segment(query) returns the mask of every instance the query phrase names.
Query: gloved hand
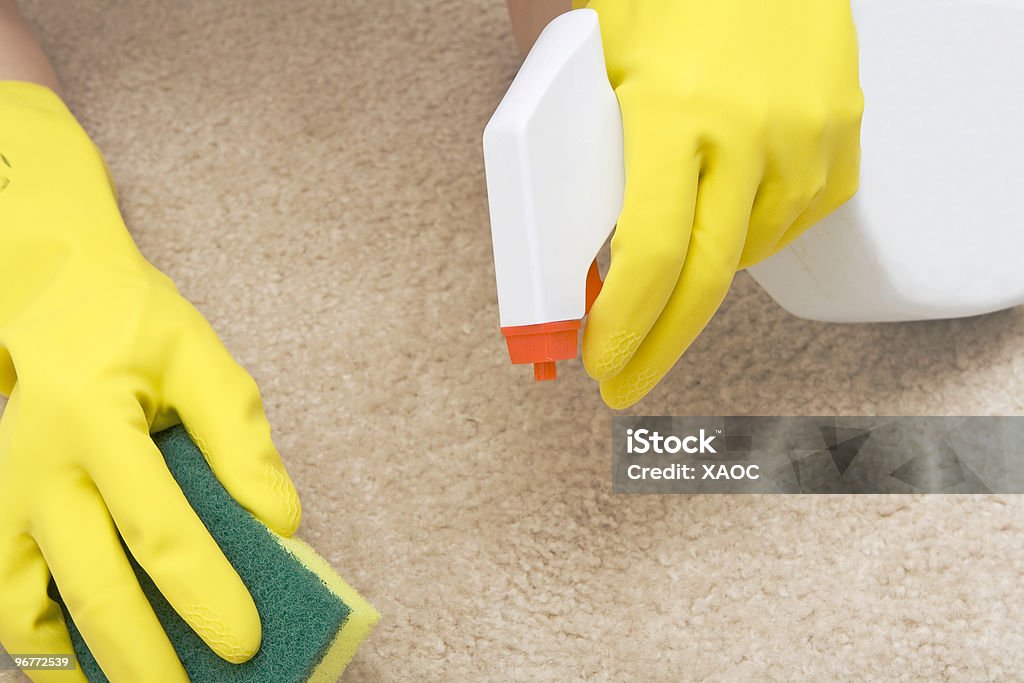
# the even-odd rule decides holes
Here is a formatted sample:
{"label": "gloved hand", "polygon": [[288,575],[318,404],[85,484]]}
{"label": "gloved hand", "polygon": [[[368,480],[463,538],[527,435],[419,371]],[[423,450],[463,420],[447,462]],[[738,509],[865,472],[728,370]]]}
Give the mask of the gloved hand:
{"label": "gloved hand", "polygon": [[859,173],[859,136],[863,99],[859,85],[857,44],[849,0],[672,0],[594,0],[584,5],[598,11],[609,77],[618,97],[623,118],[626,178],[624,204],[612,243],[612,261],[603,289],[590,312],[583,339],[583,360],[609,406],[620,408],[634,404],[661,379],[706,325],[723,300],[736,271],[770,256],[856,193]]}
{"label": "gloved hand", "polygon": [[[255,383],[230,356],[201,314],[179,295],[170,280],[142,258],[124,227],[102,157],[61,101],[51,91],[30,83],[4,82],[0,88],[0,391],[10,396],[0,424],[0,640],[9,653],[46,654],[73,652],[61,611],[46,591],[52,576],[75,621],[106,674],[114,683],[188,679],[132,572],[118,535],[174,608],[217,654],[232,662],[246,661],[261,643],[261,622],[249,593],[177,486],[149,434],[181,420],[202,450],[219,480],[237,501],[276,532],[290,536],[300,521],[297,494],[275,449]],[[33,672],[34,681],[85,680],[81,672]]]}

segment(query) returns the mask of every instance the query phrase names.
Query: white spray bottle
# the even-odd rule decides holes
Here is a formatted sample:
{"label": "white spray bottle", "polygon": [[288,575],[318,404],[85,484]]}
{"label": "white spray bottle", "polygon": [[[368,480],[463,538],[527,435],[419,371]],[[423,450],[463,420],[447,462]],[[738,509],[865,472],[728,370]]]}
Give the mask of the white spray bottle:
{"label": "white spray bottle", "polygon": [[[833,322],[874,322],[964,317],[1024,304],[1024,107],[1024,2],[1019,0],[853,0],[860,47],[861,80],[866,102],[862,139],[861,189],[852,200],[773,257],[747,270],[782,307],[800,317]],[[484,132],[484,151],[501,322],[513,363],[534,363],[536,379],[554,379],[554,361],[576,357],[579,323],[601,284],[592,260],[612,230],[621,206],[624,181],[621,116],[605,70],[597,13],[579,9],[559,16],[543,31]]]}
{"label": "white spray bottle", "polygon": [[534,363],[536,380],[555,379],[555,361],[576,358],[579,323],[601,286],[594,259],[616,223],[622,204],[624,180],[622,123],[618,102],[607,78],[597,13],[592,10],[576,10],[559,16],[543,30],[483,133],[484,153],[501,326],[513,363]]}

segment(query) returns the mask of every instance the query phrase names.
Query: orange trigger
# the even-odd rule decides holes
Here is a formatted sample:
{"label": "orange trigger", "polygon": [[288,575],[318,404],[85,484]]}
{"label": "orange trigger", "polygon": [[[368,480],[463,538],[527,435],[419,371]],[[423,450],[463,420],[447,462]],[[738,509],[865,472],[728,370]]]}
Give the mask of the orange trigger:
{"label": "orange trigger", "polygon": [[596,259],[591,265],[587,275],[586,283],[585,308],[585,313],[589,313],[592,306],[599,294],[603,286],[603,282],[600,276]]}

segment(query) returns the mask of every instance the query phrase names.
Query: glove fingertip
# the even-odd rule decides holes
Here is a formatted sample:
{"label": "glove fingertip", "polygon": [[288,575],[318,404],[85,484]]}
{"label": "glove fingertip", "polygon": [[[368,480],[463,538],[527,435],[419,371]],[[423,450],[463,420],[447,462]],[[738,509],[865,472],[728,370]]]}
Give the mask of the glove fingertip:
{"label": "glove fingertip", "polygon": [[205,607],[197,606],[185,611],[181,615],[219,657],[233,664],[241,664],[251,659],[260,649],[262,642],[262,623],[256,606],[247,590],[240,584],[241,589],[233,601],[233,606],[227,613],[218,614]]}
{"label": "glove fingertip", "polygon": [[629,329],[621,329],[609,335],[603,334],[598,330],[589,328],[585,333],[582,351],[582,361],[587,372],[594,380],[601,381],[608,380],[620,373],[638,349],[642,339],[641,335]]}
{"label": "glove fingertip", "polygon": [[653,368],[646,368],[636,371],[628,370],[600,383],[600,390],[603,401],[612,409],[621,410],[631,407],[651,391],[661,377]]}
{"label": "glove fingertip", "polygon": [[301,505],[296,488],[282,466],[271,463],[267,463],[265,470],[265,483],[263,487],[266,493],[260,502],[261,514],[254,511],[255,515],[274,532],[281,536],[290,537],[297,531],[301,521]]}

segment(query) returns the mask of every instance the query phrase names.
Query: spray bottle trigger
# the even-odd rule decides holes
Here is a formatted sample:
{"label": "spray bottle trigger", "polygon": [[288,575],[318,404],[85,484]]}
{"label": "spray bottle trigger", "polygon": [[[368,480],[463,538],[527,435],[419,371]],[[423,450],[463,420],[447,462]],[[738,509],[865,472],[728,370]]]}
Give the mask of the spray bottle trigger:
{"label": "spray bottle trigger", "polygon": [[585,314],[589,314],[591,307],[601,291],[603,284],[598,268],[597,260],[595,259],[591,265],[588,272],[586,281],[585,310]]}

